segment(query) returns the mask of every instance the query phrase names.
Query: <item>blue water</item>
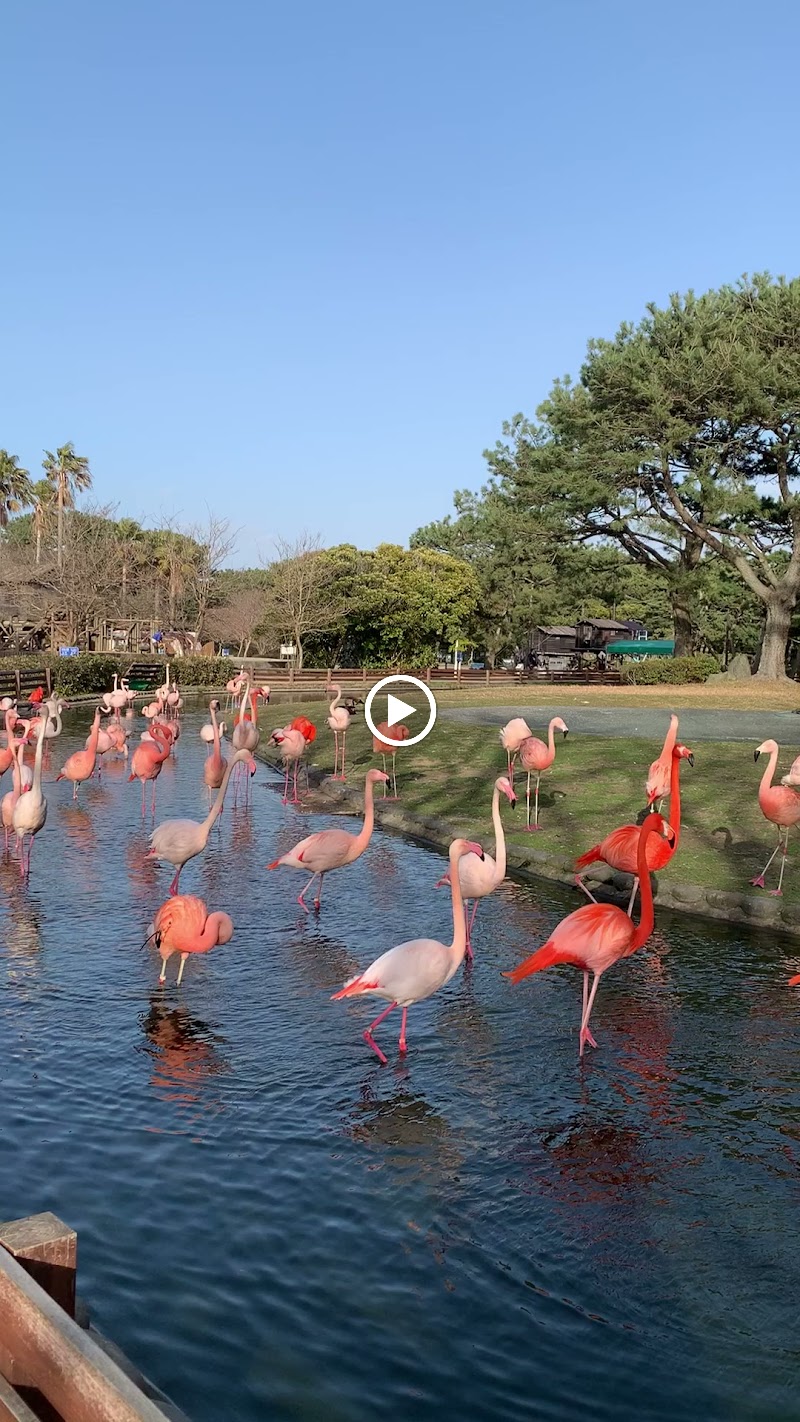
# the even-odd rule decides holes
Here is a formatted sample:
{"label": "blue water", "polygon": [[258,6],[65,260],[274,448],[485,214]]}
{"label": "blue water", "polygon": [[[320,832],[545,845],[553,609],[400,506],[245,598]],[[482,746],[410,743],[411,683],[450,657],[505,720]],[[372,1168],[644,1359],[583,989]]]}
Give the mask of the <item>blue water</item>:
{"label": "blue water", "polygon": [[[231,913],[237,929],[232,943],[188,964],[182,988],[157,986],[158,957],[141,943],[172,872],[145,862],[139,786],[126,784],[121,764],[71,802],[71,786],[46,784],[50,809],[25,888],[13,867],[0,868],[2,1011],[0,1094],[5,1148],[0,1159],[0,1214],[7,1218],[51,1208],[79,1231],[80,1287],[98,1324],[198,1422],[276,1422],[481,1419],[778,1419],[800,1418],[800,1353],[795,1302],[800,1267],[800,1002],[785,982],[800,966],[800,948],[695,921],[665,918],[646,950],[607,975],[592,1022],[600,1049],[578,1066],[579,975],[563,968],[512,988],[499,974],[533,948],[578,899],[557,887],[506,885],[477,915],[475,967],[409,1015],[409,1058],[398,1061],[393,1018],[378,1033],[391,1064],[383,1069],[359,1036],[375,1005],[330,1003],[330,992],[389,945],[416,934],[449,935],[448,897],[433,890],[442,858],[380,831],[363,860],[327,882],[321,918],[305,918],[294,901],[303,877],[263,867],[298,837],[332,820],[282,807],[274,774],[259,769],[250,812],[226,810],[205,857],[186,867],[182,888]],[[204,813],[198,715],[187,715],[176,758],[159,779],[157,816]],[[53,751],[53,770],[80,741],[69,729]]]}

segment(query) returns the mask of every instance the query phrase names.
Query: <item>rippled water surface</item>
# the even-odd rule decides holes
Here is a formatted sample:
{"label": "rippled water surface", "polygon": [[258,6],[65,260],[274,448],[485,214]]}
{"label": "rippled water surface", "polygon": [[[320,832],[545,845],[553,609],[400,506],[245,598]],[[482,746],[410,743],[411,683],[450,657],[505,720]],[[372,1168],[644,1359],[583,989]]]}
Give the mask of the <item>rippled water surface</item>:
{"label": "rippled water surface", "polygon": [[[448,937],[449,899],[432,888],[443,863],[437,855],[379,831],[362,861],[328,880],[322,916],[306,920],[294,901],[303,880],[292,871],[265,872],[266,861],[330,818],[282,807],[272,772],[259,768],[250,812],[226,810],[206,856],[187,867],[181,886],[234,916],[232,943],[188,964],[181,990],[157,987],[158,957],[140,945],[172,872],[146,863],[138,785],[126,784],[121,764],[71,802],[71,786],[48,784],[49,820],[34,849],[28,888],[9,865],[0,870],[2,996],[0,1213],[7,1218],[51,1208],[80,1231],[80,1286],[98,1322],[196,1421],[435,1419],[770,1419],[799,1418],[797,1294],[800,1269],[800,1002],[786,984],[800,949],[688,920],[664,919],[647,949],[606,977],[592,1022],[600,1049],[578,1067],[579,976],[569,969],[547,972],[513,989],[499,974],[534,947],[578,898],[555,887],[506,885],[477,915],[475,967],[409,1015],[409,1058],[398,1061],[393,1018],[378,1033],[391,1062],[383,1069],[360,1038],[371,1004],[330,1003],[330,992],[389,945],[420,933]],[[177,756],[159,780],[157,816],[204,813],[198,715],[186,716]],[[76,720],[56,745],[47,779],[77,743]]]}

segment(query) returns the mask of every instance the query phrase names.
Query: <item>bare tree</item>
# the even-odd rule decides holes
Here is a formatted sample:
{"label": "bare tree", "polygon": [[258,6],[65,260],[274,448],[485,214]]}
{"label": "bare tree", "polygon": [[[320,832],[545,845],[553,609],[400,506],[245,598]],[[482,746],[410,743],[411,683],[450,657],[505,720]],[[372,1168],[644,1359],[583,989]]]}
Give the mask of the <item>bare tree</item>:
{"label": "bare tree", "polygon": [[207,618],[208,632],[218,641],[238,643],[237,656],[244,657],[248,655],[257,632],[265,620],[266,594],[264,588],[242,588],[234,593],[224,602],[210,611]]}
{"label": "bare tree", "polygon": [[280,538],[274,539],[278,558],[267,566],[268,576],[266,622],[282,635],[291,639],[296,648],[295,667],[302,670],[304,655],[304,642],[309,636],[327,631],[341,619],[343,609],[334,589],[334,572],[317,537],[305,533],[293,542]]}
{"label": "bare tree", "polygon": [[238,531],[232,529],[229,520],[217,517],[209,510],[205,525],[194,525],[185,530],[186,535],[197,546],[197,554],[187,565],[185,583],[187,594],[193,605],[195,628],[195,640],[198,645],[202,642],[205,622],[209,610],[213,604],[215,576],[236,546]]}
{"label": "bare tree", "polygon": [[38,607],[40,614],[56,613],[65,619],[70,640],[78,645],[85,639],[87,629],[96,616],[118,613],[122,575],[123,548],[116,532],[113,507],[102,507],[74,513],[64,522],[61,562],[56,558],[35,568],[27,592],[31,604]]}

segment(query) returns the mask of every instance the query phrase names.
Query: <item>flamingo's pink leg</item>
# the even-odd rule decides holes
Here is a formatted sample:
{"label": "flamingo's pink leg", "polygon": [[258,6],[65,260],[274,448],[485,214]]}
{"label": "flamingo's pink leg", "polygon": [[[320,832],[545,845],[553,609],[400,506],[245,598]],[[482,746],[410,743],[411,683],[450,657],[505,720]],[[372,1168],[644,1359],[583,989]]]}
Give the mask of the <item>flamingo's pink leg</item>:
{"label": "flamingo's pink leg", "polygon": [[285,768],[285,778],[282,802],[284,805],[288,803],[288,798],[289,776],[290,771],[289,762],[287,761]]}
{"label": "flamingo's pink leg", "polygon": [[401,1053],[407,1053],[406,1028],[408,1010],[405,1006],[402,1010],[402,1018],[401,1029],[398,1046]]}
{"label": "flamingo's pink leg", "polygon": [[169,886],[168,893],[171,896],[176,896],[178,892],[179,879],[182,866],[181,866],[176,869],[175,874]]}
{"label": "flamingo's pink leg", "polygon": [[581,891],[587,895],[591,902],[596,903],[596,899],[580,875],[576,873],[575,880],[575,884]]}
{"label": "flamingo's pink leg", "polygon": [[392,756],[392,780],[394,795],[393,797],[395,801],[399,798],[397,786],[396,765],[396,751]]}
{"label": "flamingo's pink leg", "polygon": [[[386,768],[386,755],[382,751],[382,759],[383,771],[385,775],[387,773]],[[383,794],[383,798],[386,799],[387,797],[387,783],[388,782],[384,781],[382,786]]]}
{"label": "flamingo's pink leg", "polygon": [[324,876],[324,871],[319,874],[319,880],[320,880],[317,894],[313,904],[318,911],[321,904],[321,899]]}
{"label": "flamingo's pink leg", "polygon": [[78,790],[78,783],[79,782],[75,781],[73,791],[73,800],[77,800]]}
{"label": "flamingo's pink leg", "polygon": [[304,909],[308,913],[308,907],[305,901],[305,895],[311,887],[317,877],[316,871],[298,896],[297,901]]}
{"label": "flamingo's pink leg", "polygon": [[396,1001],[390,1004],[365,1030],[363,1034],[364,1039],[378,1057],[383,1065],[387,1065],[387,1058],[374,1040],[373,1033],[375,1029],[398,1005]]}
{"label": "flamingo's pink leg", "polygon": [[628,918],[632,916],[633,909],[639,885],[639,880],[637,875],[634,879],[628,906],[626,911]]}
{"label": "flamingo's pink leg", "polygon": [[778,843],[760,874],[755,879],[751,880],[752,885],[760,887],[765,887],[764,880],[765,875],[776,855],[782,846],[782,828],[778,826]]}
{"label": "flamingo's pink leg", "polygon": [[785,837],[782,846],[782,853],[779,880],[777,889],[771,892],[773,896],[782,896],[782,882],[785,870],[788,850],[788,825],[785,831]]}
{"label": "flamingo's pink leg", "polygon": [[584,1047],[587,1043],[593,1047],[598,1046],[589,1029],[589,1021],[595,996],[599,982],[599,974],[596,974],[587,1000],[586,996],[588,977],[588,973],[584,972],[584,1003],[580,1031],[579,1057],[583,1057]]}
{"label": "flamingo's pink leg", "polygon": [[341,780],[344,784],[346,781],[346,731],[342,731],[342,747]]}
{"label": "flamingo's pink leg", "polygon": [[339,747],[339,735],[338,731],[334,730],[335,753],[334,766],[334,770],[332,778],[334,780],[338,779],[338,769]]}
{"label": "flamingo's pink leg", "polygon": [[152,782],[151,803],[151,816],[155,814],[156,791],[155,778]]}
{"label": "flamingo's pink leg", "polygon": [[469,908],[469,900],[464,900],[464,912],[466,943],[465,954],[468,961],[471,962],[473,959],[470,937],[471,922]]}

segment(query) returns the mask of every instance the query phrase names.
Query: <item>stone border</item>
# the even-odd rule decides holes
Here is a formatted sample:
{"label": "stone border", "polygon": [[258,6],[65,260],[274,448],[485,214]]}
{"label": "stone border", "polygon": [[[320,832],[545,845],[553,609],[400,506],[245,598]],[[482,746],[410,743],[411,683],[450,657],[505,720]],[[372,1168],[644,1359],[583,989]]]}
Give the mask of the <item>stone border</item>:
{"label": "stone border", "polygon": [[[662,881],[654,874],[654,904],[657,908],[690,916],[741,925],[749,929],[766,929],[800,940],[800,916],[796,906],[770,896],[728,891],[679,882]],[[474,834],[474,828],[465,823],[410,812],[397,803],[385,805],[375,798],[376,822],[380,827],[398,832],[446,853],[450,841],[457,836]],[[507,865],[512,876],[525,881],[545,879],[575,887],[575,863],[569,858],[533,849],[525,850],[507,841]],[[358,815],[363,812],[363,789],[332,782],[327,774],[310,764],[309,779],[314,792],[327,802],[331,810]],[[591,887],[600,898],[627,906],[631,883],[631,877],[601,864],[591,866]],[[283,772],[280,762],[268,757],[263,746],[255,752],[259,759],[281,776]]]}

